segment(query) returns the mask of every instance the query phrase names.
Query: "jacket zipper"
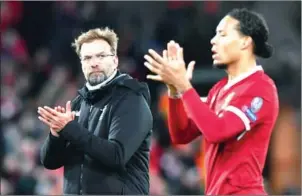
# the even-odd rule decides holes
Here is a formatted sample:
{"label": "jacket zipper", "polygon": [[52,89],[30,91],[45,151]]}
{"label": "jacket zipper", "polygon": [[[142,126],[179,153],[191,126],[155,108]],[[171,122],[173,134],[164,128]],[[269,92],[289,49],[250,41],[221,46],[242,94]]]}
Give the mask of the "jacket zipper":
{"label": "jacket zipper", "polygon": [[83,162],[81,165],[81,169],[80,173],[81,171],[80,178],[80,195],[84,194],[83,193],[82,186],[83,172]]}
{"label": "jacket zipper", "polygon": [[[83,193],[82,186],[83,188],[82,184],[83,176],[83,163],[81,164],[80,177],[80,193],[78,194],[82,195]],[[92,110],[92,106],[93,107],[91,104],[88,116],[88,119]],[[83,162],[85,158],[85,154],[84,157]]]}

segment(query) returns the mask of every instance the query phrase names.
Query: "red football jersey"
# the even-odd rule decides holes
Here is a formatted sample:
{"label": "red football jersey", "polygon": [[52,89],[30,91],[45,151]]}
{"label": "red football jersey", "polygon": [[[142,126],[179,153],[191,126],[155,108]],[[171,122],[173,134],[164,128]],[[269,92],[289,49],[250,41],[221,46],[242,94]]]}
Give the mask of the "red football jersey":
{"label": "red football jersey", "polygon": [[229,82],[227,78],[222,79],[211,89],[205,103],[201,101],[199,96],[195,90],[191,89],[184,93],[181,99],[169,99],[169,112],[168,116],[169,124],[169,129],[172,141],[176,143],[188,143],[200,135],[204,137],[205,147],[206,185],[205,195],[236,194],[266,194],[264,188],[262,174],[272,131],[278,115],[279,108],[279,104],[277,92],[274,82],[264,72],[261,66],[258,66],[251,71],[240,76]]}

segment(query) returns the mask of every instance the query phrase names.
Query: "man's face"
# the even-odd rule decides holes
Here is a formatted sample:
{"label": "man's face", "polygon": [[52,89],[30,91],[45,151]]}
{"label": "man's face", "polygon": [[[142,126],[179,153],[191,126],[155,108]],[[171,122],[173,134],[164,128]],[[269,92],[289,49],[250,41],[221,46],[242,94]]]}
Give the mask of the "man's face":
{"label": "man's face", "polygon": [[241,42],[240,40],[242,37],[237,29],[239,22],[235,19],[229,16],[225,16],[220,22],[217,27],[216,30],[216,35],[212,38],[211,42],[212,46],[212,52],[213,64],[218,67],[223,67],[228,65],[238,60],[240,56],[241,48]]}
{"label": "man's face", "polygon": [[117,67],[118,63],[118,60],[116,56],[112,53],[110,45],[105,40],[99,39],[88,43],[84,43],[81,48],[80,55],[82,67],[83,72],[86,79],[92,86],[99,84],[107,79],[113,72]]}

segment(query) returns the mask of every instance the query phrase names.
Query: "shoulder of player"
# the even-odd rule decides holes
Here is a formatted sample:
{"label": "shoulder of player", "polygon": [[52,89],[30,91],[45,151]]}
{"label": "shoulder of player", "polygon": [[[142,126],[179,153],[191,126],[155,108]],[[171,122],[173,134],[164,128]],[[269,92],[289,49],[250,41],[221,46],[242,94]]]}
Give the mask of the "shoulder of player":
{"label": "shoulder of player", "polygon": [[251,84],[248,90],[247,89],[248,94],[252,95],[253,96],[263,96],[263,98],[265,98],[269,100],[273,99],[276,95],[277,97],[277,90],[276,86],[274,82],[268,75],[264,73],[265,74],[261,74],[259,78],[256,80],[254,80],[252,86]]}
{"label": "shoulder of player", "polygon": [[264,84],[269,88],[273,88],[271,89],[277,91],[277,88],[275,83],[273,79],[268,75],[264,73],[263,73],[260,81]]}

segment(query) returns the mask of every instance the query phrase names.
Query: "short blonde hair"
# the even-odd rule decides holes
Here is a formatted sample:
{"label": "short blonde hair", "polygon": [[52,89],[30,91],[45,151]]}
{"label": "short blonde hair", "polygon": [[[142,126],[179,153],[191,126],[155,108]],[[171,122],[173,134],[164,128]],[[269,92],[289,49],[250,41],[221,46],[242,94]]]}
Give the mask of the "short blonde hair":
{"label": "short blonde hair", "polygon": [[72,44],[72,45],[75,49],[75,50],[79,57],[80,56],[81,46],[85,43],[87,43],[92,42],[92,41],[101,39],[106,41],[110,45],[112,53],[117,54],[117,50],[118,40],[117,34],[111,29],[107,27],[103,28],[100,28],[92,29],[88,31],[83,33],[76,38]]}

